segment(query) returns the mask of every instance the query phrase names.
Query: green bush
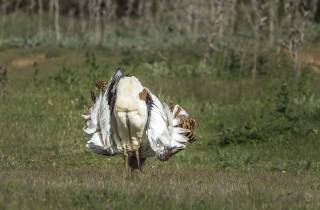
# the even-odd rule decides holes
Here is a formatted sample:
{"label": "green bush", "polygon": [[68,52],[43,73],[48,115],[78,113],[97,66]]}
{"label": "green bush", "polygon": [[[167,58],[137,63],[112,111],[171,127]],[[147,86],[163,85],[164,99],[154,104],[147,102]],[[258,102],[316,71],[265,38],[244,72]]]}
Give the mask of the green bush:
{"label": "green bush", "polygon": [[[310,91],[307,87],[304,76],[302,76],[299,80],[289,85],[285,83],[279,87],[266,98],[262,100],[256,112],[251,113],[251,115],[246,116],[241,119],[234,119],[233,124],[226,125],[222,123],[217,126],[218,140],[220,145],[251,143],[256,143],[280,139],[288,141],[293,137],[306,137],[317,133],[316,125],[314,118],[318,116],[320,104],[314,104],[315,102]],[[241,107],[237,109],[239,113],[246,108]],[[245,106],[247,109],[251,107]]]}
{"label": "green bush", "polygon": [[60,70],[53,76],[53,80],[59,88],[60,87],[61,87],[66,90],[69,90],[73,88],[73,86],[77,85],[79,81],[78,80],[75,75],[74,71],[73,71],[69,68],[65,66],[63,66],[61,70]]}

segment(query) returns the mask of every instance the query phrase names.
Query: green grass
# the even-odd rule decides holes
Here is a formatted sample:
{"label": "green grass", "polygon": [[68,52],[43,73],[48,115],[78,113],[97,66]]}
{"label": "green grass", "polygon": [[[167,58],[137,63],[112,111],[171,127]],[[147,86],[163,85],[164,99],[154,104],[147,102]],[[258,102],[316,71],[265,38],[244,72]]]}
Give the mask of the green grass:
{"label": "green grass", "polygon": [[[257,81],[253,82],[249,77],[250,61],[242,74],[235,72],[222,71],[225,66],[217,62],[202,63],[201,47],[180,48],[181,54],[175,46],[171,48],[143,50],[123,48],[111,49],[34,48],[30,49],[21,49],[3,48],[0,52],[0,64],[7,64],[9,71],[9,81],[7,87],[1,91],[0,114],[0,209],[318,209],[320,205],[320,161],[319,154],[320,96],[319,75],[308,72],[300,79],[295,79],[293,71],[285,58],[275,65],[274,61],[263,61]],[[87,151],[82,130],[83,124],[81,117],[83,106],[89,102],[89,92],[96,79],[108,79],[117,66],[123,67],[125,71],[138,77],[142,83],[170,104],[180,103],[197,121],[197,141],[165,163],[152,158],[146,162],[144,174],[136,173],[130,178],[123,178],[122,173],[122,157],[105,158]],[[31,60],[38,55],[45,55],[43,60],[37,60],[37,66],[23,62],[16,66],[23,59]],[[281,90],[285,83],[287,90]],[[90,57],[87,52],[95,52]]]}
{"label": "green grass", "polygon": [[56,209],[60,208],[67,209],[279,209],[299,208],[304,209],[316,209],[319,205],[319,177],[308,174],[301,175],[283,174],[271,172],[259,172],[251,173],[235,171],[225,171],[210,169],[202,169],[190,167],[167,167],[147,168],[144,174],[135,174],[135,177],[129,180],[124,179],[120,176],[121,172],[120,167],[101,167],[83,166],[79,168],[26,170],[9,170],[0,173],[1,179],[6,181],[1,185],[2,193],[0,197],[2,208],[23,209]]}

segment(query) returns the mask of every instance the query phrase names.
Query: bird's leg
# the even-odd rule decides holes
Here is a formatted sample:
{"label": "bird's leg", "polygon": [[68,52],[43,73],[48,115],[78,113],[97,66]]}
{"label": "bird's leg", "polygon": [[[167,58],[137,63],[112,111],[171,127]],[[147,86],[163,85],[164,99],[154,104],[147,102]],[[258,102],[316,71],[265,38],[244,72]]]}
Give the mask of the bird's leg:
{"label": "bird's leg", "polygon": [[131,138],[131,144],[135,157],[137,162],[137,166],[140,171],[142,172],[142,169],[140,161],[140,156],[139,152],[140,146],[141,145],[140,138],[132,137]]}
{"label": "bird's leg", "polygon": [[143,142],[142,134],[141,133],[138,137],[139,145],[138,151],[137,149],[138,154],[136,154],[137,162],[138,160],[138,166],[141,173],[142,171],[142,166],[140,160],[140,158],[139,149]]}
{"label": "bird's leg", "polygon": [[124,166],[124,173],[127,174],[128,174],[129,168],[128,164],[128,160],[129,156],[128,155],[127,149],[125,146],[123,149]]}
{"label": "bird's leg", "polygon": [[138,167],[141,172],[142,172],[141,164],[140,163],[140,159],[139,150],[138,148],[135,152],[135,154],[137,162]]}

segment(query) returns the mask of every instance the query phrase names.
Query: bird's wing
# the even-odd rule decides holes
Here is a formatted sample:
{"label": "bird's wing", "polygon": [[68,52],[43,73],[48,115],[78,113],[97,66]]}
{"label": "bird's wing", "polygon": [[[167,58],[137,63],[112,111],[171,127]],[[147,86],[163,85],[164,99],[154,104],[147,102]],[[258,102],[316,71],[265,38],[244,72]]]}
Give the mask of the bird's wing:
{"label": "bird's wing", "polygon": [[189,141],[188,135],[191,130],[180,127],[180,115],[187,115],[186,111],[181,108],[180,113],[178,113],[178,107],[175,107],[177,110],[173,110],[173,112],[169,109],[168,105],[164,103],[161,103],[159,99],[149,91],[149,101],[147,101],[149,112],[149,121],[147,125],[146,132],[147,136],[150,146],[160,160],[168,160],[170,157],[186,147],[187,142]]}
{"label": "bird's wing", "polygon": [[112,155],[116,154],[120,152],[115,144],[112,140],[110,136],[111,128],[111,115],[113,108],[115,100],[116,94],[116,86],[119,80],[122,76],[121,70],[117,70],[113,75],[108,84],[107,88],[102,94],[97,97],[95,102],[91,108],[90,108],[88,113],[83,114],[83,118],[85,119],[86,125],[83,129],[88,139],[87,146],[91,150],[96,153],[106,155]]}

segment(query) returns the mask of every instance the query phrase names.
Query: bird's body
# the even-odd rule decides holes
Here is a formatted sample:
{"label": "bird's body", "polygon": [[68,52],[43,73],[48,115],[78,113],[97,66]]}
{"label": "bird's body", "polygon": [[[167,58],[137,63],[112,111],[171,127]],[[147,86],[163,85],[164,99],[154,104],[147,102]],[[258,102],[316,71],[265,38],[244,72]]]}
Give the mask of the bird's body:
{"label": "bird's body", "polygon": [[[138,167],[140,164],[139,149],[143,141],[143,137],[144,129],[147,123],[148,118],[148,114],[146,102],[140,99],[139,95],[143,90],[144,88],[138,80],[133,76],[131,77],[125,77],[120,79],[116,89],[117,91],[117,96],[115,102],[114,113],[116,121],[116,125],[121,145],[122,146],[125,159],[129,158],[131,159],[136,158]],[[133,167],[131,163],[125,163],[132,167]]]}
{"label": "bird's body", "polygon": [[97,98],[94,94],[92,96],[94,104],[83,116],[86,122],[84,130],[89,140],[87,146],[94,152],[99,154],[108,155],[122,154],[124,158],[126,170],[140,168],[147,157],[156,155],[161,160],[167,160],[175,153],[185,148],[186,143],[194,139],[192,130],[195,124],[193,119],[189,118],[187,113],[178,105],[171,111],[166,104],[161,103],[158,98],[142,85],[136,77],[132,76],[123,76],[121,71],[117,70],[107,84],[98,80],[97,85],[102,92]]}

